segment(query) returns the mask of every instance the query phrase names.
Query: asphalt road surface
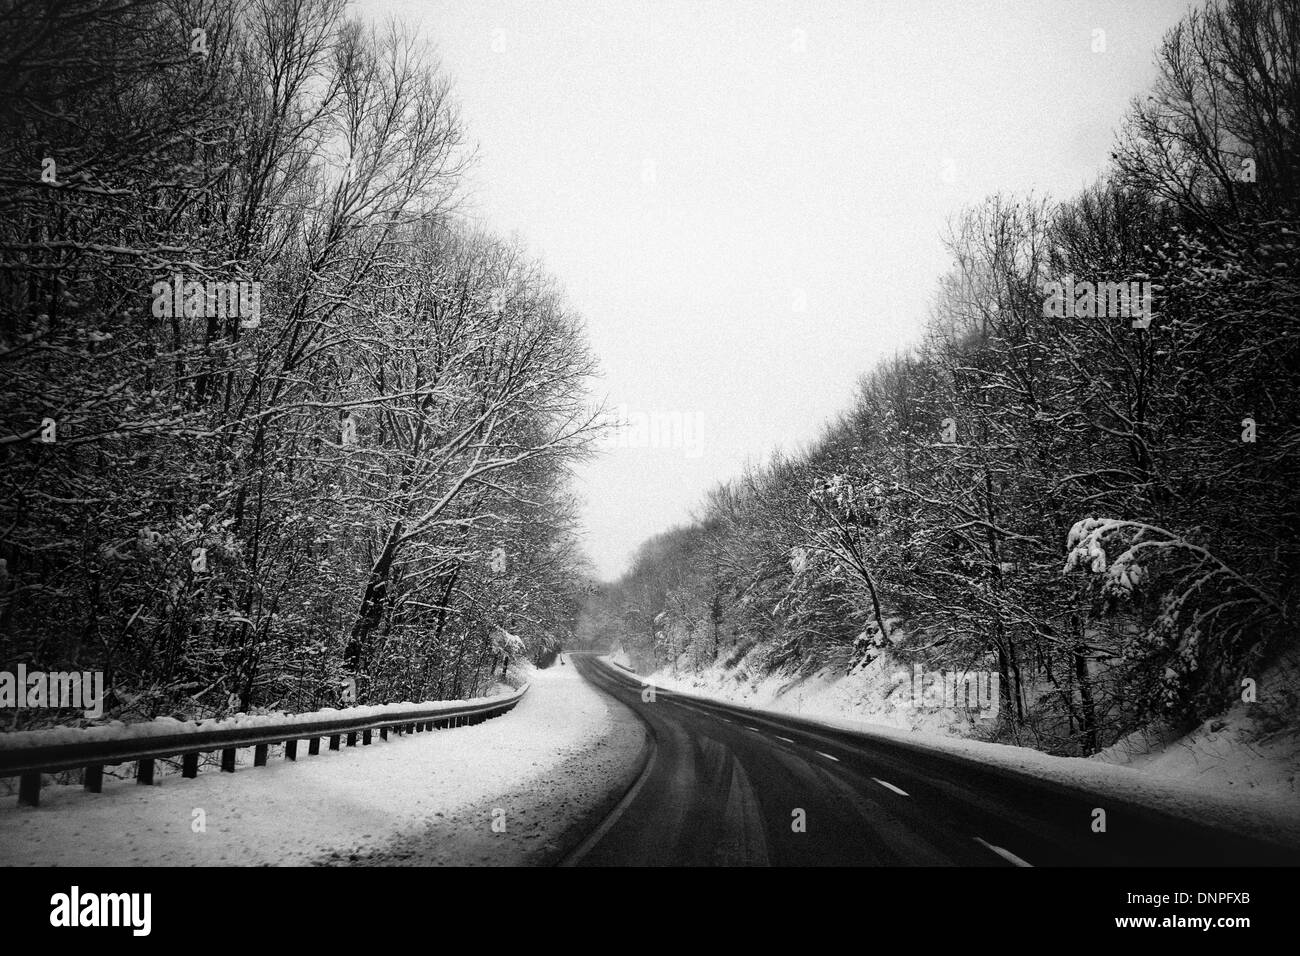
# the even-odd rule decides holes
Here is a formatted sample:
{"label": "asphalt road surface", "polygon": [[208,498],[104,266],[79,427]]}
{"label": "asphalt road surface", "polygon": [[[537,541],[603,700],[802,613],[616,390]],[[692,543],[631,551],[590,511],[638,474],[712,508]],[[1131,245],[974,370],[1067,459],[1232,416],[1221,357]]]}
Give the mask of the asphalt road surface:
{"label": "asphalt road surface", "polygon": [[[656,687],[653,701],[644,700],[641,678],[588,654],[573,653],[568,658],[593,685],[634,710],[648,725],[652,744],[646,767],[611,815],[566,858],[566,865],[624,866],[960,865],[964,866],[1137,865],[1200,866],[1300,864],[1299,851],[1256,841],[1104,795],[896,742],[830,728],[795,716],[758,714],[724,703],[684,698]],[[1106,810],[1106,833],[1092,832],[1094,808]]]}

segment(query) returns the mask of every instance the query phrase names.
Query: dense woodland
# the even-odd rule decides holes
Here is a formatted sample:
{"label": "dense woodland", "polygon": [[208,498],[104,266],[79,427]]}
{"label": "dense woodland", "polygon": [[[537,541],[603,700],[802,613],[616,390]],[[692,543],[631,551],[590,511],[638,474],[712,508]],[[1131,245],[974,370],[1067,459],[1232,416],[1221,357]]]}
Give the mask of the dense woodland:
{"label": "dense woodland", "polygon": [[[1296,633],[1300,428],[1300,5],[1292,0],[1222,0],[1186,16],[1158,50],[1159,80],[1121,122],[1109,170],[1098,184],[1065,201],[1000,194],[955,218],[946,240],[955,266],[939,287],[921,341],[866,373],[853,405],[807,449],[775,456],[711,492],[694,522],[645,543],[627,574],[594,597],[581,623],[584,638],[613,635],[641,669],[701,667],[759,650],[766,668],[814,668],[831,659],[860,663],[884,652],[936,668],[993,668],[1002,678],[998,735],[1064,753],[1092,753],[1128,731],[1157,720],[1186,725],[1240,699],[1243,678],[1257,679]],[[1154,315],[1148,324],[1128,316],[1077,318],[1046,315],[1047,282],[1152,282]]]}
{"label": "dense woodland", "polygon": [[[593,367],[583,330],[552,280],[517,246],[468,227],[457,211],[471,154],[448,82],[426,55],[427,43],[396,28],[373,30],[349,19],[340,0],[3,0],[0,4],[0,553],[0,660],[32,669],[103,669],[110,692],[105,718],[137,719],[480,695],[513,656],[546,657],[569,633],[588,579],[575,541],[568,469],[594,439],[585,388]],[[175,282],[244,283],[242,306],[184,284],[179,298],[157,290]],[[18,710],[18,727],[73,716]]]}

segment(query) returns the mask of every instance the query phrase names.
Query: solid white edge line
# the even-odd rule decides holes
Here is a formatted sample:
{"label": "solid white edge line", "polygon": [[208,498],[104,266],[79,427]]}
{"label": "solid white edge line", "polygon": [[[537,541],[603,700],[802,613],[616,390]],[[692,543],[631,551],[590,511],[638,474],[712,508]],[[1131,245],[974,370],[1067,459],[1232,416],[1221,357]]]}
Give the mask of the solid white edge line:
{"label": "solid white edge line", "polygon": [[976,835],[975,841],[979,843],[1016,866],[1019,867],[1032,868],[1033,865],[1022,859],[1004,848],[997,846],[991,844]]}
{"label": "solid white edge line", "polygon": [[910,796],[907,792],[887,781],[878,778],[872,777],[872,780],[887,789],[897,794],[904,796]]}
{"label": "solid white edge line", "polygon": [[[563,868],[574,867],[598,844],[621,817],[626,809],[635,799],[650,776],[658,758],[658,743],[648,722],[639,716],[636,711],[627,707],[642,723],[645,739],[645,745],[650,748],[648,757],[637,778],[628,790],[617,802],[602,822],[574,848],[556,863],[557,867]],[[602,690],[595,682],[588,680],[596,689]]]}

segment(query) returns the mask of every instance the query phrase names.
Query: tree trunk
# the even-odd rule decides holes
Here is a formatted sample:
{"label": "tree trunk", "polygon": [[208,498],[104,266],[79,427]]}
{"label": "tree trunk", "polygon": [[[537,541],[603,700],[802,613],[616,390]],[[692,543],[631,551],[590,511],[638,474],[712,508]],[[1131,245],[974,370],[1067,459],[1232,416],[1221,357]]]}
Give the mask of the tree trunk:
{"label": "tree trunk", "polygon": [[1079,691],[1080,703],[1083,756],[1090,756],[1098,751],[1098,730],[1090,676],[1087,665],[1087,659],[1081,647],[1075,647],[1074,652],[1075,672]]}

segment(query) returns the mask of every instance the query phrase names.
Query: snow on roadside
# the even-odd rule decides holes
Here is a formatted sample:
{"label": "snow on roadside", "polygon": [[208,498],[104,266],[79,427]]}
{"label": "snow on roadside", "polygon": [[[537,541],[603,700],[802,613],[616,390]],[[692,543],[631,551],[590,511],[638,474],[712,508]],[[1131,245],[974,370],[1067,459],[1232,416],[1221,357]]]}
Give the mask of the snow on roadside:
{"label": "snow on roadside", "polygon": [[657,686],[716,697],[736,703],[813,718],[830,717],[855,718],[897,728],[963,736],[970,733],[983,722],[955,709],[937,709],[909,706],[912,682],[908,665],[898,662],[886,651],[869,661],[850,667],[851,659],[847,653],[812,673],[797,673],[786,670],[769,671],[762,661],[763,647],[757,644],[730,667],[722,658],[696,671],[682,671],[675,678],[669,665],[648,676]]}
{"label": "snow on roadside", "polygon": [[808,718],[834,729],[845,730],[962,757],[1056,783],[1111,794],[1124,800],[1270,842],[1300,846],[1300,798],[1291,792],[1238,790],[1229,792],[1207,788],[1195,779],[1183,779],[1174,774],[1139,770],[1087,758],[1058,757],[1023,747],[977,741],[931,730],[897,728],[834,714],[794,711],[787,694],[775,707],[763,707],[661,677],[658,673],[646,678],[665,691],[721,701],[756,712],[756,717],[766,713]]}
{"label": "snow on roadside", "polygon": [[[513,712],[477,725],[404,736],[311,757],[302,752],[297,762],[278,761],[231,775],[209,771],[192,780],[166,775],[153,787],[106,782],[103,794],[90,794],[75,786],[47,786],[39,808],[17,807],[7,799],[0,811],[0,865],[297,865],[329,860],[361,858],[403,839],[437,838],[441,863],[470,863],[469,852],[481,856],[484,836],[515,847],[519,858],[546,853],[548,840],[560,836],[573,818],[597,804],[639,758],[644,734],[634,717],[582,680],[571,665],[531,673],[531,688]],[[496,834],[490,827],[504,794],[508,796],[505,834]],[[511,815],[534,825],[511,828]]]}
{"label": "snow on roadside", "polygon": [[1296,715],[1300,686],[1300,649],[1292,648],[1260,676],[1251,702],[1238,701],[1223,714],[1207,720],[1183,736],[1161,725],[1129,735],[1094,756],[1094,760],[1130,767],[1144,772],[1195,781],[1198,786],[1225,792],[1259,791],[1288,796],[1300,806],[1300,727]]}

